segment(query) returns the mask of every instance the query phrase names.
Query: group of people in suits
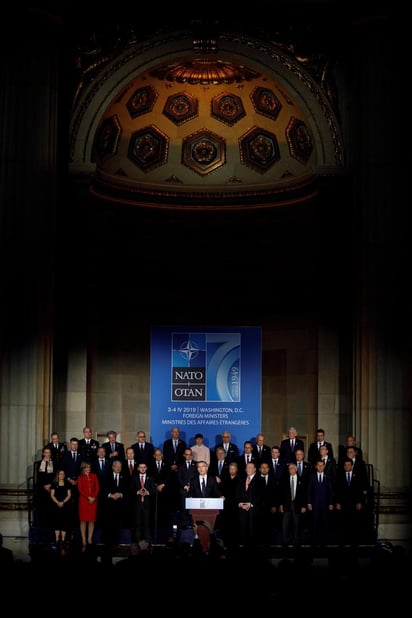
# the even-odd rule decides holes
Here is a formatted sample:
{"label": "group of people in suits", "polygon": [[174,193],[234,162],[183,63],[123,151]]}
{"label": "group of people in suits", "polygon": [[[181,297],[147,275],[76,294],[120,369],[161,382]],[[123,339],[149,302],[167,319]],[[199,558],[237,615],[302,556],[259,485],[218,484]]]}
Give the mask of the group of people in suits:
{"label": "group of people in suits", "polygon": [[[309,529],[309,543],[327,543],[333,522],[341,530],[344,542],[358,542],[369,489],[365,462],[356,443],[342,448],[338,462],[334,458],[332,444],[326,441],[324,429],[316,429],[316,439],[309,446],[306,460],[303,440],[299,438],[294,427],[289,428],[287,437],[272,447],[266,444],[262,433],[244,442],[242,452],[231,440],[230,432],[224,431],[218,444],[208,452],[205,459],[194,459],[204,454],[204,449],[194,450],[182,439],[178,427],[172,427],[170,436],[159,449],[148,441],[144,431],[137,432],[137,441],[128,447],[117,440],[116,431],[109,431],[105,442],[101,444],[93,438],[91,428],[85,426],[82,439],[72,438],[67,446],[60,441],[57,433],[52,434],[50,443],[45,446],[36,476],[37,501],[40,525],[54,527],[57,541],[65,540],[68,529],[80,523],[83,547],[92,543],[95,524],[101,529],[104,543],[109,547],[117,541],[122,528],[130,529],[133,541],[152,540],[159,529],[169,530],[172,522],[177,522],[180,528],[190,525],[190,515],[185,506],[187,497],[223,497],[223,507],[215,523],[228,547],[273,544],[300,545]],[[73,515],[71,519],[56,516],[56,509],[44,508],[56,501],[55,495],[63,496],[64,505],[70,503]],[[203,436],[199,434],[197,444],[202,445]]]}

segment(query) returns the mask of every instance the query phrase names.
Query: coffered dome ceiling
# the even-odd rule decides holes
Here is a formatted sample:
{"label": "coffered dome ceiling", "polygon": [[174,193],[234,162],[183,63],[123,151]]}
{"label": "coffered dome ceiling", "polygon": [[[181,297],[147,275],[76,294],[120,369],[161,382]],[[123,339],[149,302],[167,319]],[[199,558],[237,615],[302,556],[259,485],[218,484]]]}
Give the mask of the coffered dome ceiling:
{"label": "coffered dome ceiling", "polygon": [[343,163],[342,147],[338,125],[330,100],[302,65],[284,49],[234,34],[221,35],[219,39],[196,39],[184,32],[153,39],[140,46],[129,47],[101,66],[95,64],[93,79],[89,84],[81,86],[73,115],[72,130],[72,171],[92,173],[91,192],[99,198],[144,206],[167,208],[237,208],[266,207],[311,199],[316,193],[316,178],[319,173],[334,173]]}

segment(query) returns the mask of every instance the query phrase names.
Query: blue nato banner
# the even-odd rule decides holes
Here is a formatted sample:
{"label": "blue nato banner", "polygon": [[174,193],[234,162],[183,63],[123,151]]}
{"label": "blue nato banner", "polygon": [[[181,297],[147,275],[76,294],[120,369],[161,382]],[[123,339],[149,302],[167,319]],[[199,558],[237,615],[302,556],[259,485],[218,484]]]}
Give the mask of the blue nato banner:
{"label": "blue nato banner", "polygon": [[228,430],[231,434],[231,441],[237,444],[242,453],[244,440],[253,439],[261,430],[261,327],[193,327],[153,326],[151,334],[150,387],[150,424],[151,440],[156,447],[162,447],[164,440],[170,438],[171,429],[176,425],[180,430],[180,436],[190,446],[195,443],[194,437],[197,432],[203,434],[205,444],[212,449],[221,439],[221,432]]}

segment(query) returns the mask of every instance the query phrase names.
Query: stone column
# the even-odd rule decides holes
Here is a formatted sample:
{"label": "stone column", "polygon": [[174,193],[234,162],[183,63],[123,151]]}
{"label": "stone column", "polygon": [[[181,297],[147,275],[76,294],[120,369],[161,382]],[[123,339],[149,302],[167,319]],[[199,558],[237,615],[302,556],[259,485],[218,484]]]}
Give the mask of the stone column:
{"label": "stone column", "polygon": [[0,41],[0,115],[2,128],[0,144],[1,161],[0,168],[0,257],[2,265],[2,299],[0,305],[0,437],[0,486],[2,497],[10,489],[22,491],[26,488],[26,480],[32,469],[32,462],[49,435],[52,400],[53,309],[55,241],[58,50],[54,27],[43,23],[39,24],[29,15],[26,21],[22,12],[21,21],[10,24],[7,38]]}
{"label": "stone column", "polygon": [[[407,194],[407,189],[401,185],[406,181],[401,157],[402,121],[408,124],[407,112],[403,119],[396,92],[399,88],[399,58],[395,57],[394,35],[390,21],[382,18],[363,22],[355,26],[353,66],[354,71],[353,128],[357,147],[352,153],[355,185],[354,218],[354,288],[355,313],[354,336],[355,363],[354,382],[355,432],[368,462],[373,463],[376,477],[381,486],[382,535],[393,525],[399,523],[398,515],[402,512],[407,523],[407,500],[412,478],[411,451],[408,445],[412,427],[410,358],[411,342],[411,307],[408,288],[410,260],[410,228],[406,204],[401,194]],[[399,528],[399,539],[406,532],[405,526],[403,531]],[[394,537],[393,528],[389,536]]]}

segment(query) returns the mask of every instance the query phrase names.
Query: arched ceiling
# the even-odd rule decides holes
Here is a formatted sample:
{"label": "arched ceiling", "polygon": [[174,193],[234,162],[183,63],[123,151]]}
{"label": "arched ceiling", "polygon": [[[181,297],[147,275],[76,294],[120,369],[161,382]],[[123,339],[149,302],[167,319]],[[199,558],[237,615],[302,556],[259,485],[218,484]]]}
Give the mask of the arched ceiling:
{"label": "arched ceiling", "polygon": [[312,199],[316,192],[316,179],[319,174],[336,174],[344,165],[344,150],[334,97],[333,74],[328,71],[328,58],[317,58],[318,81],[308,67],[308,57],[298,57],[292,44],[267,41],[237,32],[218,32],[214,22],[193,22],[191,30],[171,30],[138,42],[129,36],[128,42],[104,57],[100,53],[83,71],[72,114],[71,133],[71,173],[91,175],[91,192],[100,199],[159,208],[242,208],[269,207]]}

